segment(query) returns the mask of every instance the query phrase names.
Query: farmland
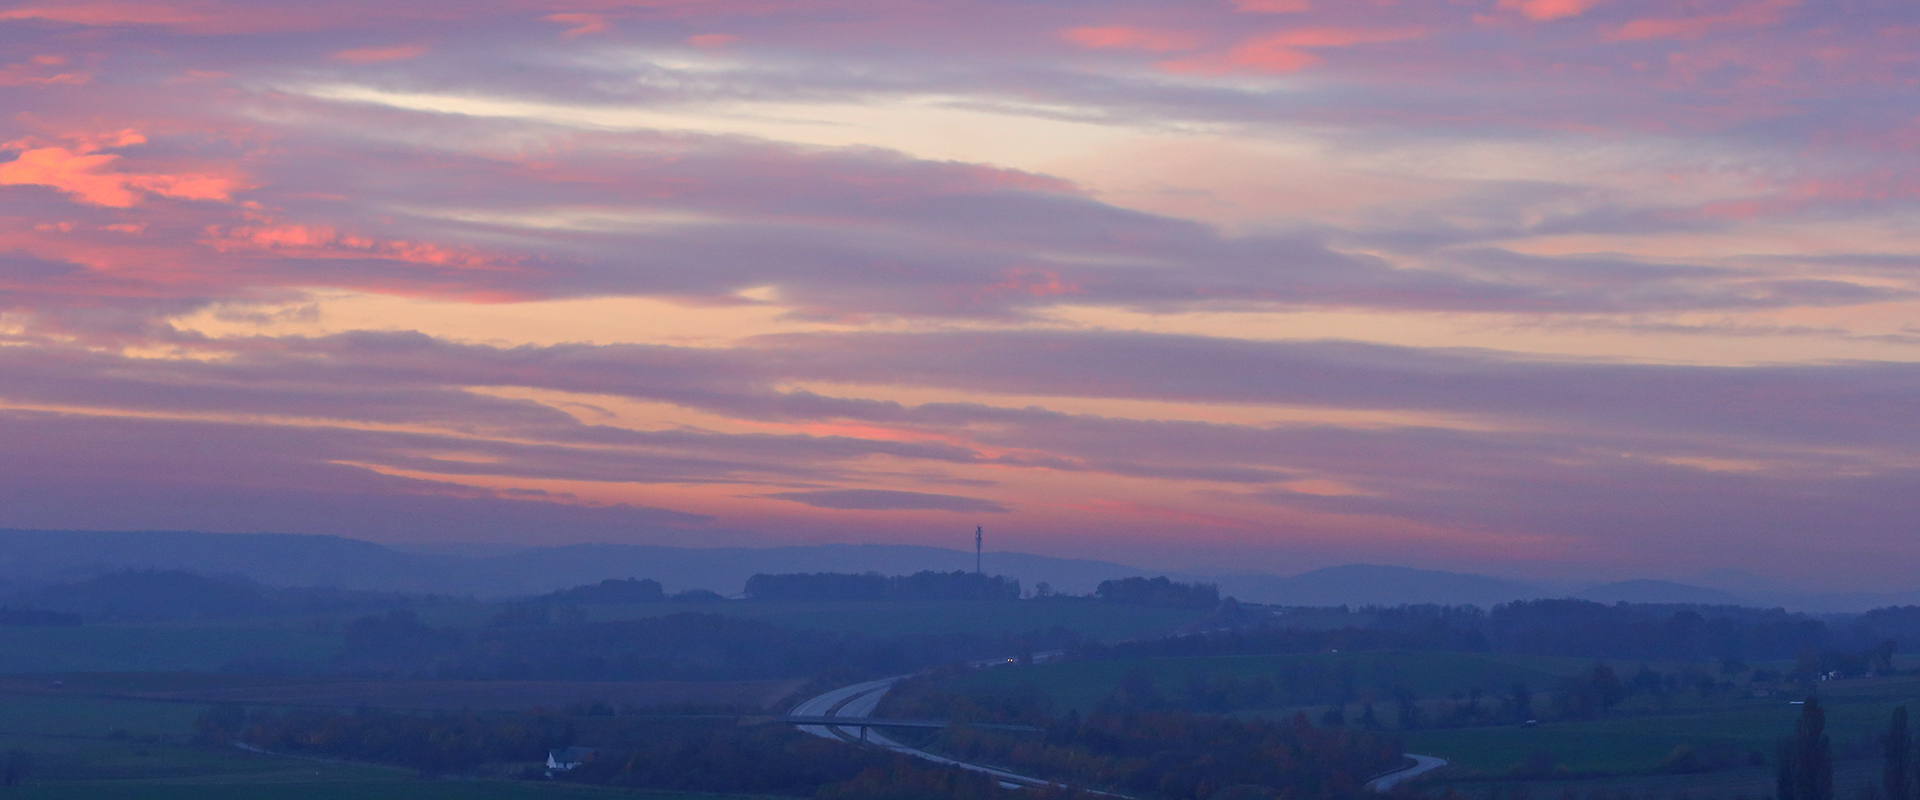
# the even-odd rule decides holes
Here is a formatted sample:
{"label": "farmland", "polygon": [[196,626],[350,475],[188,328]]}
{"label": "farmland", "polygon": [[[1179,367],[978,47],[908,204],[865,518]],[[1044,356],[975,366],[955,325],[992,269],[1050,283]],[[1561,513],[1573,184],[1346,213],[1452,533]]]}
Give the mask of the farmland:
{"label": "farmland", "polygon": [[[1538,753],[1545,753],[1574,773],[1651,771],[1679,746],[1716,747],[1770,759],[1777,740],[1791,731],[1800,707],[1781,697],[1730,700],[1718,708],[1667,714],[1633,714],[1579,722],[1553,722],[1531,730],[1510,726],[1405,732],[1404,737],[1409,750],[1446,757],[1465,769],[1497,774]],[[1896,705],[1920,708],[1920,677],[1902,676],[1822,683],[1818,692],[1827,715],[1827,729],[1834,742],[1837,758],[1870,758],[1878,755],[1876,738]]]}
{"label": "farmland", "polygon": [[[1437,755],[1453,763],[1429,783],[1479,793],[1520,789],[1557,795],[1572,787],[1584,796],[1597,792],[1686,792],[1703,797],[1761,796],[1772,793],[1772,762],[1777,741],[1791,732],[1801,707],[1789,703],[1799,695],[1749,697],[1738,691],[1708,697],[1691,691],[1632,696],[1596,719],[1547,719],[1534,728],[1510,724],[1448,727],[1437,723],[1401,730],[1383,701],[1389,686],[1417,692],[1430,720],[1438,719],[1476,688],[1485,691],[1488,702],[1517,682],[1536,690],[1536,708],[1545,708],[1560,681],[1594,669],[1594,660],[1508,654],[1424,652],[1365,652],[1074,661],[971,672],[946,679],[938,685],[948,690],[991,695],[1037,695],[1051,701],[1056,712],[1094,710],[1128,678],[1146,675],[1169,703],[1186,703],[1194,681],[1265,678],[1283,686],[1289,673],[1339,676],[1353,703],[1382,702],[1378,723],[1401,736],[1409,752]],[[1816,691],[1826,709],[1841,789],[1878,780],[1878,738],[1895,706],[1920,707],[1920,675],[1822,681]],[[1274,718],[1305,712],[1318,723],[1330,699],[1234,711],[1241,716]],[[1712,673],[1718,664],[1656,663],[1647,666],[1670,672]],[[1642,664],[1622,662],[1608,664],[1623,676],[1632,675]],[[1545,763],[1548,776],[1518,765]]]}
{"label": "farmland", "polygon": [[243,751],[225,745],[195,743],[195,721],[207,708],[197,703],[91,695],[87,690],[156,691],[198,683],[202,691],[225,681],[221,676],[140,676],[102,677],[74,675],[71,693],[6,691],[45,682],[16,679],[0,690],[0,750],[24,749],[35,754],[28,784],[7,789],[7,797],[40,800],[257,800],[381,800],[534,800],[617,797],[651,800],[724,800],[734,796],[663,792],[648,793],[504,780],[421,780],[414,771],[382,766],[324,762]]}
{"label": "farmland", "polygon": [[[727,707],[761,707],[786,697],[802,684],[800,679],[761,681],[465,681],[361,680],[208,675],[191,673],[76,673],[0,679],[0,692],[10,692],[24,707],[39,703],[68,708],[72,703],[135,700],[191,705],[225,703],[295,707],[505,711],[565,708],[599,703],[616,708],[646,707],[691,704]],[[48,688],[59,680],[60,689]]]}
{"label": "farmland", "polygon": [[[353,617],[340,615],[207,621],[93,623],[76,626],[0,626],[0,674],[88,672],[191,671],[213,672],[252,665],[319,665],[331,659],[342,647],[341,628]],[[642,619],[692,612],[763,621],[791,629],[886,636],[910,633],[1008,635],[1065,628],[1102,641],[1167,632],[1201,616],[1193,611],[1122,606],[1092,602],[997,602],[731,601],[711,603],[657,603],[581,606],[587,621]],[[419,610],[423,623],[468,630],[487,627],[500,605],[479,603],[443,603]]]}

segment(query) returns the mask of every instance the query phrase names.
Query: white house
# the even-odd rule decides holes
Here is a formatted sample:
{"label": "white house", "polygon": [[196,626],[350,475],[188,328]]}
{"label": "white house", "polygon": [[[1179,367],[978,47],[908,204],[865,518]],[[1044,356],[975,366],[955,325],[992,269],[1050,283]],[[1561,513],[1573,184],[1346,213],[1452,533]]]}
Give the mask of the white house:
{"label": "white house", "polygon": [[570,770],[593,758],[597,752],[596,748],[573,747],[550,750],[546,765],[550,775],[556,771],[565,771]]}

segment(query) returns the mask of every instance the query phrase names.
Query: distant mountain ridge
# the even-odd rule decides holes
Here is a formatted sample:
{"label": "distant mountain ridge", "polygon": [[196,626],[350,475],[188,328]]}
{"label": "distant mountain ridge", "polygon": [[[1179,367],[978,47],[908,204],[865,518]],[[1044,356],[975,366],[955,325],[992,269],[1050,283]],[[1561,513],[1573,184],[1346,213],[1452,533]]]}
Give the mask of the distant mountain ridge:
{"label": "distant mountain ridge", "polygon": [[[496,550],[497,556],[406,550],[339,536],[294,534],[222,534],[182,531],[57,531],[0,529],[0,581],[21,585],[73,582],[124,569],[183,569],[209,575],[237,575],[275,586],[311,586],[501,597],[539,594],[614,578],[654,578],[670,592],[701,588],[735,596],[755,573],[876,571],[888,574],[974,569],[974,553],[913,545],[834,544],[760,548],[682,548],[650,545],[586,544]],[[1054,558],[1021,553],[986,553],[988,571],[1017,578],[1029,589],[1044,581],[1060,592],[1090,593],[1101,580],[1149,574],[1150,570],[1098,561]]]}
{"label": "distant mountain ridge", "polygon": [[1666,581],[1641,579],[1610,583],[1586,589],[1574,594],[1576,598],[1611,604],[1620,602],[1662,604],[1743,605],[1753,604],[1739,595],[1718,589]]}
{"label": "distant mountain ridge", "polygon": [[[0,529],[0,583],[20,587],[73,582],[124,569],[183,569],[207,575],[237,575],[269,585],[469,595],[486,598],[536,595],[614,578],[652,578],[671,592],[702,588],[735,597],[754,573],[877,572],[893,575],[974,569],[974,553],[918,545],[832,544],[758,548],[690,548],[606,543],[527,547],[467,545],[389,546],[340,536],[272,533],[232,534],[173,531],[57,531]],[[1265,574],[1210,575],[1153,570],[1098,560],[1069,559],[1014,552],[988,552],[984,557],[985,571],[1018,579],[1029,591],[1043,582],[1059,593],[1087,594],[1104,579],[1165,575],[1176,581],[1216,583],[1224,595],[1255,603],[1307,606],[1433,604],[1490,606],[1515,600],[1571,596],[1603,602],[1717,604],[1763,606],[1814,612],[1842,612],[1920,603],[1920,591],[1892,594],[1794,593],[1764,578],[1730,570],[1700,576],[1702,585],[1655,580],[1630,580],[1574,589],[1476,574],[1383,565],[1349,564],[1284,576]]]}

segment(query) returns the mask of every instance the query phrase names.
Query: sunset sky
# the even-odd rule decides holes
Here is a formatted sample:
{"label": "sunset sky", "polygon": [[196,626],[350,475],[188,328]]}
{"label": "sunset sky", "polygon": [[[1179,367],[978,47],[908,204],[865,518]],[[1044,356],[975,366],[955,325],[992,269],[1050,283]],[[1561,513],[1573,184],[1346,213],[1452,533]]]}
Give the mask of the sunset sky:
{"label": "sunset sky", "polygon": [[990,547],[1198,572],[1277,572],[1362,561],[1557,579],[1667,577],[1735,567],[1814,588],[1920,588],[1920,24],[1912,0],[714,0],[51,0],[0,3],[0,527],[333,533],[386,542],[642,543],[699,546],[881,541],[966,548],[985,524]]}

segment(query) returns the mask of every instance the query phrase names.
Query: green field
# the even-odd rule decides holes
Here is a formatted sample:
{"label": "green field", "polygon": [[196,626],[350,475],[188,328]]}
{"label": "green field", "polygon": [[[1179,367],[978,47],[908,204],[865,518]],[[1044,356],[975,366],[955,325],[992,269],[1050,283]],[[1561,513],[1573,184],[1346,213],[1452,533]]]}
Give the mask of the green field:
{"label": "green field", "polygon": [[953,679],[951,687],[964,691],[1005,691],[1031,683],[1061,708],[1088,712],[1117,687],[1125,675],[1143,669],[1150,673],[1159,689],[1169,697],[1180,697],[1191,675],[1228,675],[1242,681],[1261,676],[1272,678],[1288,668],[1317,669],[1328,676],[1350,671],[1358,696],[1377,695],[1375,702],[1383,702],[1389,689],[1401,685],[1429,698],[1477,688],[1497,695],[1518,681],[1543,690],[1555,681],[1592,667],[1592,660],[1506,654],[1428,652],[1363,652],[1348,654],[1334,653],[1074,661],[986,670]]}
{"label": "green field", "polygon": [[762,796],[720,795],[697,793],[668,793],[556,784],[474,780],[420,781],[398,774],[383,778],[360,776],[332,779],[315,776],[307,780],[274,782],[178,783],[96,781],[67,784],[32,785],[7,789],[7,796],[27,800],[553,800],[607,798],[627,798],[631,800],[767,800]]}
{"label": "green field", "polygon": [[[25,785],[0,790],[0,796],[41,800],[269,800],[543,800],[569,798],[623,797],[644,800],[723,800],[732,796],[686,793],[639,792],[569,785],[499,780],[421,780],[412,771],[382,766],[328,762],[246,752],[237,748],[194,744],[195,722],[205,705],[70,695],[0,692],[0,751],[19,749],[31,752],[34,764]],[[137,676],[119,676],[95,683],[149,689],[195,682],[190,676],[158,676],[146,681]]]}
{"label": "green field", "polygon": [[[1729,747],[1743,753],[1757,751],[1770,760],[1777,740],[1790,734],[1801,709],[1784,697],[1727,700],[1720,708],[1690,710],[1682,713],[1625,715],[1584,722],[1552,722],[1530,730],[1512,726],[1407,732],[1404,737],[1408,750],[1444,757],[1467,769],[1498,773],[1536,753],[1546,753],[1573,772],[1644,772],[1652,769],[1679,745]],[[1920,677],[1906,676],[1821,683],[1818,693],[1827,712],[1827,726],[1838,756],[1873,756],[1876,736],[1884,729],[1894,706],[1904,705],[1920,710]]]}
{"label": "green field", "polygon": [[633,800],[769,800],[763,796],[624,790],[601,787],[491,780],[420,780],[403,771],[368,767],[324,767],[318,770],[298,768],[248,776],[243,780],[146,781],[83,781],[33,784],[6,789],[7,797],[35,800],[552,800],[608,798],[629,798]]}
{"label": "green field", "polygon": [[[1533,729],[1515,725],[1399,731],[1409,751],[1445,757],[1457,766],[1449,773],[1456,778],[1506,775],[1510,767],[1543,752],[1575,774],[1648,775],[1682,745],[1740,763],[1720,769],[1723,776],[1744,769],[1769,776],[1771,767],[1747,768],[1745,759],[1757,751],[1770,765],[1777,740],[1790,733],[1802,707],[1788,704],[1792,697],[1706,699],[1687,691],[1676,695],[1664,710],[1646,696],[1631,698],[1608,716],[1592,721],[1548,721]],[[1191,675],[1228,675],[1242,680],[1310,667],[1329,673],[1339,670],[1351,675],[1358,700],[1374,697],[1380,717],[1390,726],[1392,715],[1384,688],[1401,685],[1414,690],[1431,713],[1452,706],[1451,695],[1477,688],[1496,696],[1518,681],[1536,689],[1536,709],[1547,709],[1552,688],[1560,679],[1592,669],[1593,660],[1478,653],[1411,652],[1361,652],[1064,662],[978,671],[948,679],[945,686],[959,691],[1004,692],[1030,686],[1053,699],[1059,710],[1090,711],[1131,672],[1145,669],[1165,696],[1179,700]],[[1827,708],[1828,726],[1839,759],[1872,757],[1893,707],[1904,704],[1920,712],[1920,676],[1823,682],[1817,690]],[[1288,715],[1304,710],[1316,719],[1321,706],[1300,706],[1240,712],[1260,716]],[[1611,663],[1623,677],[1639,669],[1638,663]],[[1655,669],[1674,670],[1685,665],[1654,664]],[[1743,785],[1759,779],[1749,776],[1733,782]],[[1658,776],[1657,781],[1681,780],[1676,776]]]}
{"label": "green field", "polygon": [[74,626],[0,626],[0,674],[72,672],[214,671],[237,659],[279,659],[317,663],[331,657],[340,645],[339,635],[318,630],[309,620],[247,620],[225,622],[109,623]]}

